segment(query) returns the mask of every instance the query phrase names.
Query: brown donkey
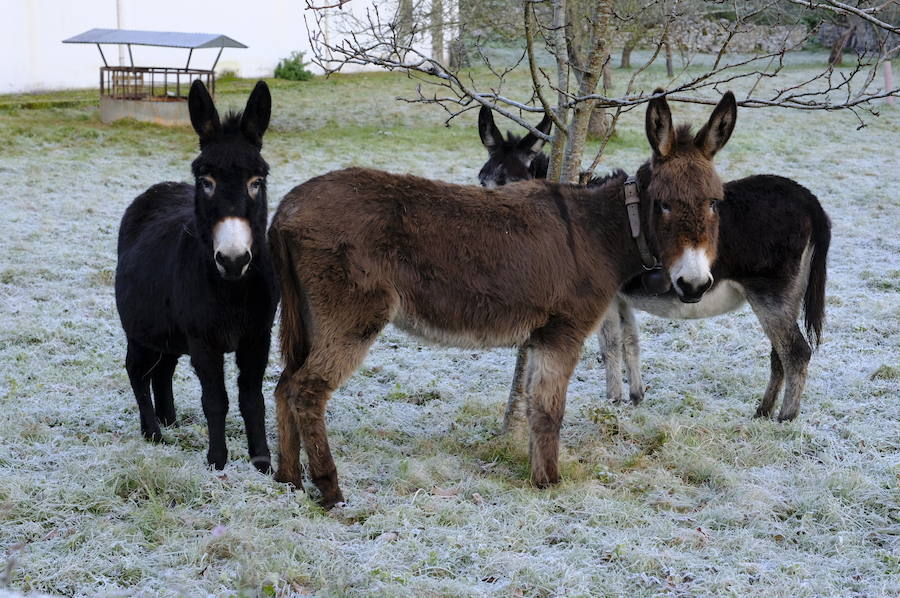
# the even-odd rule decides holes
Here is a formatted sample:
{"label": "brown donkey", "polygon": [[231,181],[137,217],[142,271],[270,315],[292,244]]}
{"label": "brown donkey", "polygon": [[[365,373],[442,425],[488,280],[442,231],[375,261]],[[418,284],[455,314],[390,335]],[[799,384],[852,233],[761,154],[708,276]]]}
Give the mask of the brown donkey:
{"label": "brown donkey", "polygon": [[[390,322],[409,332],[443,344],[472,347],[519,346],[526,350],[526,388],[532,480],[539,488],[558,482],[558,445],[568,383],[586,338],[598,326],[621,284],[643,271],[642,260],[634,244],[624,202],[624,176],[613,177],[604,185],[588,188],[535,180],[489,190],[352,167],[317,177],[291,190],[281,202],[269,231],[269,242],[282,287],[281,338],[284,369],[275,392],[279,435],[279,461],[276,479],[301,487],[300,443],[307,451],[310,480],[322,492],[321,503],[328,508],[343,500],[325,430],[325,407],[330,396],[357,368],[380,331]],[[645,129],[654,153],[639,192],[640,222],[648,242],[670,272],[679,272],[682,293],[698,298],[711,283],[710,264],[714,261],[718,222],[713,203],[724,195],[711,159],[731,135],[736,114],[735,98],[728,92],[696,137],[674,128],[665,98],[650,101]]]}

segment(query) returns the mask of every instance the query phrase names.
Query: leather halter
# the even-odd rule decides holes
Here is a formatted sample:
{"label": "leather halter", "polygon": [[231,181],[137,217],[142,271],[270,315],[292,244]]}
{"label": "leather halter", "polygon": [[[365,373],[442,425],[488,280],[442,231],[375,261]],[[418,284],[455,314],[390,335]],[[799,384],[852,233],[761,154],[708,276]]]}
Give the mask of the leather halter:
{"label": "leather halter", "polygon": [[661,261],[650,250],[646,238],[641,232],[640,209],[640,202],[637,177],[629,175],[624,183],[624,201],[628,217],[632,237],[637,247],[641,259],[642,265],[645,271],[658,270],[662,268]]}

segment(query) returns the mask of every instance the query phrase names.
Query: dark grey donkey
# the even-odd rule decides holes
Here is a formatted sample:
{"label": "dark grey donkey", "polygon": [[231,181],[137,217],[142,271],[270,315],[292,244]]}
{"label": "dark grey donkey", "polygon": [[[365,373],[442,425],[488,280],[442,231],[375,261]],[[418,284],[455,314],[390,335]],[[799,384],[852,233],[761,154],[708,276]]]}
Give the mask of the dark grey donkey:
{"label": "dark grey donkey", "polygon": [[[546,178],[549,164],[548,156],[541,151],[545,140],[531,133],[522,138],[508,132],[505,140],[494,122],[490,108],[482,106],[479,113],[479,133],[483,144],[490,157],[479,172],[479,181],[484,187],[493,188],[511,182],[536,178]],[[545,134],[549,134],[552,122],[549,116],[545,116],[536,128]]]}
{"label": "dark grey donkey", "polygon": [[[719,210],[718,254],[711,266],[713,285],[698,301],[692,302],[674,286],[660,295],[647,292],[640,276],[626,283],[611,306],[598,335],[601,354],[605,365],[607,397],[616,403],[623,399],[622,356],[624,352],[632,402],[637,405],[645,396],[641,377],[638,333],[633,308],[669,319],[707,318],[733,311],[748,302],[772,344],[770,380],[754,415],[769,418],[784,385],[784,397],[777,420],[793,420],[798,412],[812,350],[810,344],[819,345],[824,321],[826,262],[830,241],[830,221],[815,195],[795,181],[774,175],[756,175],[724,184],[724,201],[712,203],[710,209]],[[535,156],[510,168],[505,167],[524,153],[509,144],[487,146],[491,158],[478,176],[484,186],[491,187],[539,176],[528,169],[540,159]],[[504,430],[508,427],[522,392],[519,363],[504,421]],[[652,161],[641,167],[638,174],[638,184],[643,184],[642,175],[667,158],[664,152],[656,152]],[[693,138],[686,129],[672,130],[676,144],[693,143]],[[807,339],[796,323],[803,309]],[[484,141],[485,124],[490,117],[479,117],[479,130]],[[667,205],[656,205],[656,216],[665,218]]]}

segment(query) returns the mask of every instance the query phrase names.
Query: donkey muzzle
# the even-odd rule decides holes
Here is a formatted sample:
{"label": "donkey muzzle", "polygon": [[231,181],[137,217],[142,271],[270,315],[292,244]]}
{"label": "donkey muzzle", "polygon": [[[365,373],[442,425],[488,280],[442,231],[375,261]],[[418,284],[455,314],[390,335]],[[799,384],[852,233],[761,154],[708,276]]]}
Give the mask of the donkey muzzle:
{"label": "donkey muzzle", "polygon": [[235,280],[241,278],[246,272],[252,259],[252,230],[248,221],[243,218],[229,217],[221,219],[213,228],[213,249],[216,266],[221,276],[227,280]]}
{"label": "donkey muzzle", "polygon": [[697,285],[690,283],[680,276],[676,281],[675,288],[680,300],[685,303],[694,303],[699,302],[706,291],[710,289],[713,283],[713,279],[710,275],[704,283]]}
{"label": "donkey muzzle", "polygon": [[671,279],[676,292],[681,301],[687,303],[694,303],[699,302],[703,295],[713,285],[713,279],[710,269],[710,261],[704,247],[690,247],[685,249],[681,255],[670,268]]}
{"label": "donkey muzzle", "polygon": [[234,257],[224,255],[218,251],[215,255],[215,261],[220,274],[225,280],[236,280],[242,277],[246,272],[252,257],[251,253],[249,251]]}

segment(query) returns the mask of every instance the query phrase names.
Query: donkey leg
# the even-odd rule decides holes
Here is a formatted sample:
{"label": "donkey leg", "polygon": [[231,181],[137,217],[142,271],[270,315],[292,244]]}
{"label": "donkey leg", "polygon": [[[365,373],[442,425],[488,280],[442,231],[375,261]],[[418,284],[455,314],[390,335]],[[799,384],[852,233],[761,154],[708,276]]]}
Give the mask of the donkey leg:
{"label": "donkey leg", "polygon": [[325,408],[331,395],[361,363],[373,340],[383,325],[376,327],[371,339],[361,340],[359,334],[344,336],[325,346],[313,346],[305,363],[291,378],[287,390],[291,411],[308,458],[309,477],[321,494],[320,504],[327,509],[344,500],[339,486],[336,467],[330,450],[325,423]]}
{"label": "donkey leg", "polygon": [[303,366],[292,379],[292,385],[296,385],[297,390],[291,397],[291,408],[303,446],[307,455],[310,480],[321,493],[320,504],[327,509],[344,500],[339,486],[336,467],[330,450],[325,423],[325,409],[334,387],[327,381]]}
{"label": "donkey leg", "polygon": [[299,459],[301,449],[298,424],[291,406],[290,380],[295,372],[289,372],[284,370],[275,389],[276,416],[278,431],[278,469],[274,476],[276,481],[290,484],[296,488],[302,488],[302,475],[303,469]]}
{"label": "donkey leg", "polygon": [[620,321],[618,300],[613,300],[604,318],[598,337],[599,346],[601,357],[605,367],[606,396],[610,402],[617,403],[622,402],[623,392],[622,367],[621,361],[622,351],[622,331]]}
{"label": "donkey leg", "polygon": [[784,380],[784,370],[777,351],[773,346],[770,353],[770,379],[768,385],[755,413],[755,417],[760,418],[766,418],[770,417],[775,402],[780,394]]}
{"label": "donkey leg", "polygon": [[632,309],[626,302],[617,297],[616,301],[619,305],[619,317],[622,330],[622,341],[623,351],[629,383],[629,397],[633,404],[637,405],[643,400],[645,391],[642,379],[641,370],[639,339],[637,323]]}
{"label": "donkey leg", "polygon": [[812,351],[794,320],[787,332],[788,338],[785,344],[785,354],[782,358],[785,367],[786,375],[785,391],[781,409],[778,416],[778,422],[793,420],[798,413],[802,394],[804,389],[808,371],[808,365]]}
{"label": "donkey leg", "polygon": [[126,361],[125,365],[138,407],[142,434],[144,438],[153,442],[159,442],[163,439],[159,425],[156,418],[151,397],[150,390],[152,373],[159,360],[159,353],[146,348],[129,339],[127,346]]}
{"label": "donkey leg", "polygon": [[569,380],[579,358],[583,337],[567,326],[555,326],[551,324],[533,334],[528,350],[527,378],[528,418],[530,429],[529,451],[531,464],[532,479],[536,486],[543,488],[559,482],[558,458],[560,430],[565,410],[566,393]]}
{"label": "donkey leg", "polygon": [[271,472],[271,457],[267,442],[265,426],[265,406],[262,391],[262,385],[269,354],[270,338],[269,333],[257,338],[245,340],[240,343],[236,352],[236,362],[239,369],[238,383],[239,395],[239,408],[244,421],[251,463],[262,473]]}
{"label": "donkey leg", "polygon": [[190,353],[191,363],[199,379],[201,386],[201,401],[208,428],[209,444],[207,455],[207,463],[219,470],[223,469],[227,461],[228,454],[225,436],[225,421],[228,408],[228,398],[224,383],[224,365],[223,355],[198,342],[190,341]]}
{"label": "donkey leg", "polygon": [[[785,384],[784,397],[778,420],[783,421],[794,419],[798,413],[800,401],[807,375],[807,367],[812,352],[796,323],[799,307],[785,307],[785,303],[791,306],[794,302],[774,301],[771,294],[767,297],[760,297],[748,293],[748,301],[759,319],[767,336],[770,340],[783,369]],[[773,361],[773,379],[777,372]],[[767,393],[762,400],[764,401],[769,397]],[[761,403],[760,408],[767,406]],[[770,378],[770,388],[773,383]],[[772,392],[776,397],[778,392]]]}
{"label": "donkey leg", "polygon": [[527,352],[525,348],[518,348],[513,379],[503,420],[501,433],[505,434],[522,419],[521,406],[521,400],[525,393],[525,370],[527,359]]}
{"label": "donkey leg", "polygon": [[179,356],[177,355],[162,353],[159,362],[152,374],[151,378],[156,417],[163,426],[170,426],[176,423],[176,414],[172,386],[172,380]]}
{"label": "donkey leg", "polygon": [[321,493],[320,504],[327,509],[344,500],[338,481],[336,467],[330,450],[325,423],[325,408],[331,395],[359,366],[379,333],[390,320],[397,301],[397,296],[387,291],[362,292],[331,288],[329,296],[316,298],[327,306],[321,307],[311,300],[311,319],[315,324],[308,354],[304,363],[283,386],[308,460],[309,478]]}

